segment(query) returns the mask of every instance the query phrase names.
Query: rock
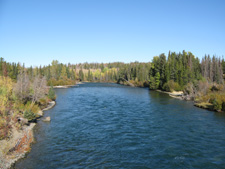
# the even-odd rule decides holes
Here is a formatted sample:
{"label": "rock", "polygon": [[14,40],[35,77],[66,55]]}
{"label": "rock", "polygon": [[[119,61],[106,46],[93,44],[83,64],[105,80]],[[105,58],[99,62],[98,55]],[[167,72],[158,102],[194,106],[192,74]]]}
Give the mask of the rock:
{"label": "rock", "polygon": [[43,115],[43,111],[39,110],[41,111],[38,111],[37,115],[40,117],[44,116]]}
{"label": "rock", "polygon": [[28,119],[27,119],[20,117],[18,118],[18,122],[23,124],[28,125],[29,124]]}
{"label": "rock", "polygon": [[50,122],[51,120],[49,116],[45,118],[42,120],[45,122]]}

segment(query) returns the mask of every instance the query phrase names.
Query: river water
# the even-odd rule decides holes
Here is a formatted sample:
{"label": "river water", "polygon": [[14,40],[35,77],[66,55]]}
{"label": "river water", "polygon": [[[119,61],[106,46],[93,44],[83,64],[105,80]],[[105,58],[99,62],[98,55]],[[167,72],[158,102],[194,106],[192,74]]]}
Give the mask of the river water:
{"label": "river water", "polygon": [[166,94],[153,91],[143,88],[134,88],[116,84],[92,83],[86,83],[73,88],[63,89],[56,89],[57,99],[57,105],[52,109],[45,112],[45,116],[51,116],[51,122],[48,123],[40,121],[34,129],[36,143],[32,145],[32,149],[26,158],[16,163],[15,168],[22,169],[52,169],[63,168],[67,169],[80,168],[166,168],[210,168],[214,169],[219,168],[225,168],[225,116],[220,114],[194,107],[192,102],[181,101],[170,97]]}

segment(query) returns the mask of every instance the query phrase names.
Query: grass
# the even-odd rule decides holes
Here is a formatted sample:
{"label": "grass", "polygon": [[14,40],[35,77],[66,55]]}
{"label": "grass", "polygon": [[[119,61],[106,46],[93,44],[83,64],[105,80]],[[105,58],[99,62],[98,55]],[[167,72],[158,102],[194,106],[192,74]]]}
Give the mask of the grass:
{"label": "grass", "polygon": [[201,103],[197,103],[193,104],[197,107],[198,107],[210,110],[214,110],[214,107],[212,103],[202,102]]}

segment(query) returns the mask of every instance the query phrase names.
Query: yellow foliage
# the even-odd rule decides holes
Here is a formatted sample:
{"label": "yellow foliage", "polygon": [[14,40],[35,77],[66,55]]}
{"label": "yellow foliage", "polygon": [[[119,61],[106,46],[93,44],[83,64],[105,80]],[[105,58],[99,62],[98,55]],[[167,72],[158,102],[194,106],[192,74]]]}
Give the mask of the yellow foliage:
{"label": "yellow foliage", "polygon": [[6,111],[6,107],[10,106],[9,105],[9,100],[12,96],[13,83],[11,79],[7,77],[0,77],[0,112],[4,113]]}
{"label": "yellow foliage", "polygon": [[63,79],[57,80],[53,78],[50,79],[47,83],[48,86],[52,86],[50,85],[54,86],[67,85],[74,85],[76,83],[75,80],[67,79],[69,78],[64,77]]}

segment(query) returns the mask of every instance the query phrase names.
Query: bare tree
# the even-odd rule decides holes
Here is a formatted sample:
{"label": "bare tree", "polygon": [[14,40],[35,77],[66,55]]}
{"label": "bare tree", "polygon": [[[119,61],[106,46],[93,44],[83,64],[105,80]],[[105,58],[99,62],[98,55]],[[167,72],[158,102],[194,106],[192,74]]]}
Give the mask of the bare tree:
{"label": "bare tree", "polygon": [[29,96],[30,83],[28,75],[25,73],[27,72],[21,71],[19,75],[18,74],[17,82],[14,87],[14,91],[17,97],[22,101],[30,97]]}
{"label": "bare tree", "polygon": [[38,101],[45,96],[45,95],[47,91],[47,82],[45,77],[41,77],[43,78],[36,76],[33,82],[32,87],[32,92],[31,96],[32,104],[33,104]]}
{"label": "bare tree", "polygon": [[209,55],[207,56],[209,57],[205,56],[202,60],[201,65],[202,76],[204,77],[211,82],[214,82],[222,84],[224,83],[223,80],[223,73],[221,59],[216,57],[217,56],[213,56],[211,59]]}

